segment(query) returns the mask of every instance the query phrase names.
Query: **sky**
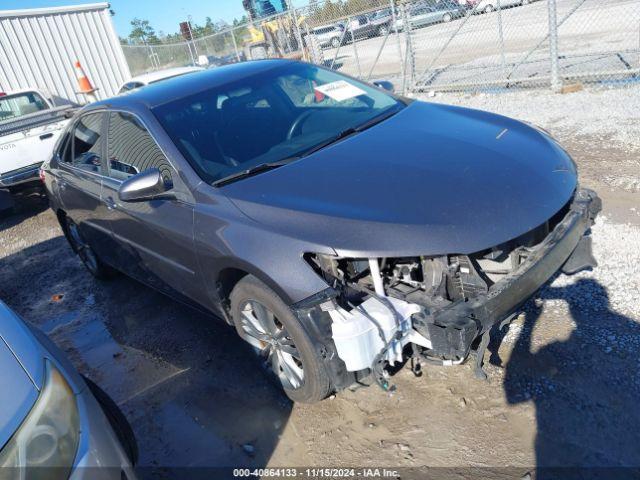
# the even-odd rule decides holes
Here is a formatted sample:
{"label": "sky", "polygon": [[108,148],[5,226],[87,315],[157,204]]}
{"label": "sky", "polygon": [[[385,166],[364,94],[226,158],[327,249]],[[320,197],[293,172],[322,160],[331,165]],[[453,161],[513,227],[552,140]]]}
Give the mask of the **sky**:
{"label": "sky", "polygon": [[[207,16],[211,17],[214,22],[221,19],[231,23],[234,18],[240,18],[245,13],[242,4],[242,0],[110,0],[110,5],[115,14],[112,18],[118,35],[122,37],[127,37],[131,29],[130,21],[136,17],[149,20],[156,32],[175,33],[179,31],[179,22],[187,19],[188,15],[192,15],[192,22],[203,25]],[[76,1],[72,0],[0,0],[0,10],[62,6],[85,3],[97,3],[101,0]]]}

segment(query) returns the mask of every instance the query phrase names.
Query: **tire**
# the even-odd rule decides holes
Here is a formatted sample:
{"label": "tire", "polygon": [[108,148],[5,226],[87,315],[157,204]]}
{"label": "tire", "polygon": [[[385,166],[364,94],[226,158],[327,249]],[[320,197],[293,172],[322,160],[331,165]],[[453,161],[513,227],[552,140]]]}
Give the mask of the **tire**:
{"label": "tire", "polygon": [[62,215],[59,219],[62,228],[66,238],[72,249],[78,256],[89,273],[96,278],[102,280],[110,279],[117,274],[117,271],[102,261],[97,254],[86,241],[76,224],[67,215]]}
{"label": "tire", "polygon": [[494,9],[493,5],[490,4],[486,6],[484,10],[484,13],[490,13],[494,11]]}
{"label": "tire", "polygon": [[521,4],[524,5],[522,6],[529,5],[531,2],[531,0],[522,0]]}
{"label": "tire", "polygon": [[451,22],[452,18],[451,14],[447,13],[443,16],[442,21],[446,23]]}
{"label": "tire", "polygon": [[340,38],[336,37],[333,37],[330,43],[333,48],[338,48],[340,45]]}
{"label": "tire", "polygon": [[137,442],[132,428],[124,415],[112,399],[98,386],[88,378],[83,376],[84,381],[102,409],[105,415],[124,450],[132,466],[137,463],[139,452]]}
{"label": "tire", "polygon": [[387,36],[389,32],[389,28],[386,26],[381,26],[378,30],[379,37],[380,36]]}
{"label": "tire", "polygon": [[[276,293],[254,276],[248,275],[240,280],[230,295],[231,315],[237,331],[241,338],[249,343],[269,368],[270,376],[276,379],[291,400],[302,403],[313,403],[324,399],[330,392],[330,380],[324,364],[311,339],[291,310]],[[268,323],[274,328],[263,328],[258,317],[269,318]]]}

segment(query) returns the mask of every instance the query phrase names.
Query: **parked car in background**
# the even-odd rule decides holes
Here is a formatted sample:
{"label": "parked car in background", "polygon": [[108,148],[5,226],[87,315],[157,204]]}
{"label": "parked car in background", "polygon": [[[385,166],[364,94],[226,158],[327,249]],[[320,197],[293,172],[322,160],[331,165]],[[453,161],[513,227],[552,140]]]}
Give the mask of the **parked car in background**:
{"label": "parked car in background", "polygon": [[97,479],[131,480],[136,477],[132,466],[137,456],[137,447],[131,428],[113,401],[93,383],[83,380],[60,351],[39,331],[28,325],[0,301],[0,443],[0,477],[20,479],[41,478],[52,479]]}
{"label": "parked car in background", "polygon": [[469,8],[474,10],[475,13],[489,13],[499,8],[503,9],[521,5],[529,5],[534,0],[460,0],[459,4],[465,5]]}
{"label": "parked car in background", "polygon": [[332,25],[326,25],[313,28],[310,32],[314,37],[317,43],[320,48],[336,48],[341,45],[341,40],[344,42],[347,36],[344,32],[344,26],[337,24]]}
{"label": "parked car in background", "polygon": [[178,67],[160,70],[147,73],[133,77],[122,85],[119,89],[118,93],[120,94],[151,84],[164,80],[175,77],[187,74],[204,70],[204,67],[188,66],[186,67]]}
{"label": "parked car in background", "polygon": [[[594,265],[588,231],[601,205],[595,192],[578,188],[576,164],[554,139],[541,130],[503,116],[451,106],[412,101],[322,67],[288,60],[262,60],[229,65],[174,79],[85,107],[65,132],[44,175],[50,203],[71,246],[94,277],[103,278],[119,270],[171,296],[224,317],[267,364],[292,400],[313,403],[370,375],[386,389],[385,368],[403,360],[404,353],[436,362],[461,363],[489,335],[492,327],[506,319],[560,269],[569,274]],[[481,368],[483,351],[477,353],[476,370]]]}
{"label": "parked car in background", "polygon": [[[377,35],[384,36],[388,33],[392,25],[393,20],[393,16],[391,8],[387,8],[374,12],[370,17],[370,22],[373,26]],[[398,12],[396,12],[396,16],[398,16]]]}
{"label": "parked car in background", "polygon": [[349,23],[344,26],[348,29],[349,40],[354,39],[359,40],[368,38],[378,35],[378,29],[377,25],[373,23],[368,15],[359,15],[354,17],[353,17]]}
{"label": "parked car in background", "polygon": [[34,90],[23,90],[14,92],[0,92],[0,211],[7,210],[13,206],[13,195],[22,190],[35,187],[40,188],[39,171],[41,164],[50,158],[53,147],[76,107],[70,105],[55,107],[42,91]]}
{"label": "parked car in background", "polygon": [[200,67],[207,68],[213,68],[238,62],[239,61],[246,61],[246,56],[244,52],[239,52],[238,56],[235,53],[222,56],[206,55],[200,55],[197,62]]}
{"label": "parked car in background", "polygon": [[[412,28],[420,28],[434,24],[443,22],[447,22],[464,16],[466,9],[453,0],[441,0],[436,3],[422,2],[414,4],[410,7],[407,13],[408,20]],[[396,18],[396,25],[399,31],[404,28],[404,20],[401,18]]]}

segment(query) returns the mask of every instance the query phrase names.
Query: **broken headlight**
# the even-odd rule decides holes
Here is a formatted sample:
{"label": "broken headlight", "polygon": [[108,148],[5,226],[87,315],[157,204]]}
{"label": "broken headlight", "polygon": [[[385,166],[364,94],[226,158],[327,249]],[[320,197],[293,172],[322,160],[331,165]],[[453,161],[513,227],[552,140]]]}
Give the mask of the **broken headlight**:
{"label": "broken headlight", "polygon": [[52,480],[67,479],[71,471],[78,447],[80,431],[79,424],[79,416],[75,397],[71,388],[62,374],[47,360],[45,383],[34,405],[25,420],[0,452],[0,468],[16,472],[16,478],[45,479]]}
{"label": "broken headlight", "polygon": [[325,254],[309,253],[304,256],[308,264],[331,285],[335,287],[336,282],[340,283],[351,282],[356,282],[369,272],[369,259],[363,259],[349,258],[339,257]]}

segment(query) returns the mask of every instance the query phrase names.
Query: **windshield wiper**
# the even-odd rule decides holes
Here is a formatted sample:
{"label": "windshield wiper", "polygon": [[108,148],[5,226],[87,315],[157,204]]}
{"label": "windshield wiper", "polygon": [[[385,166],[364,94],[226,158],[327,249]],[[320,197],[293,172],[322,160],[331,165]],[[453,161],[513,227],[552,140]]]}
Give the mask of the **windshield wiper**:
{"label": "windshield wiper", "polygon": [[352,135],[363,131],[391,117],[401,110],[398,108],[392,108],[358,126],[345,129],[337,135],[332,137],[325,141],[303,152],[300,157],[309,155],[320,150],[345,138]]}
{"label": "windshield wiper", "polygon": [[290,157],[282,160],[271,162],[263,163],[235,173],[213,182],[212,185],[216,187],[228,184],[243,178],[249,177],[258,173],[259,173],[277,168],[297,159],[297,157]]}
{"label": "windshield wiper", "polygon": [[341,140],[356,133],[361,132],[375,125],[396,114],[401,109],[395,108],[385,112],[356,127],[351,127],[344,130],[338,134],[298,154],[277,161],[264,163],[240,171],[229,175],[213,182],[212,185],[216,187],[222,186],[247,177],[282,166],[307,156]]}
{"label": "windshield wiper", "polygon": [[360,132],[365,130],[393,116],[397,113],[403,108],[396,106],[396,108],[391,108],[376,116],[364,123],[355,128],[355,132]]}

